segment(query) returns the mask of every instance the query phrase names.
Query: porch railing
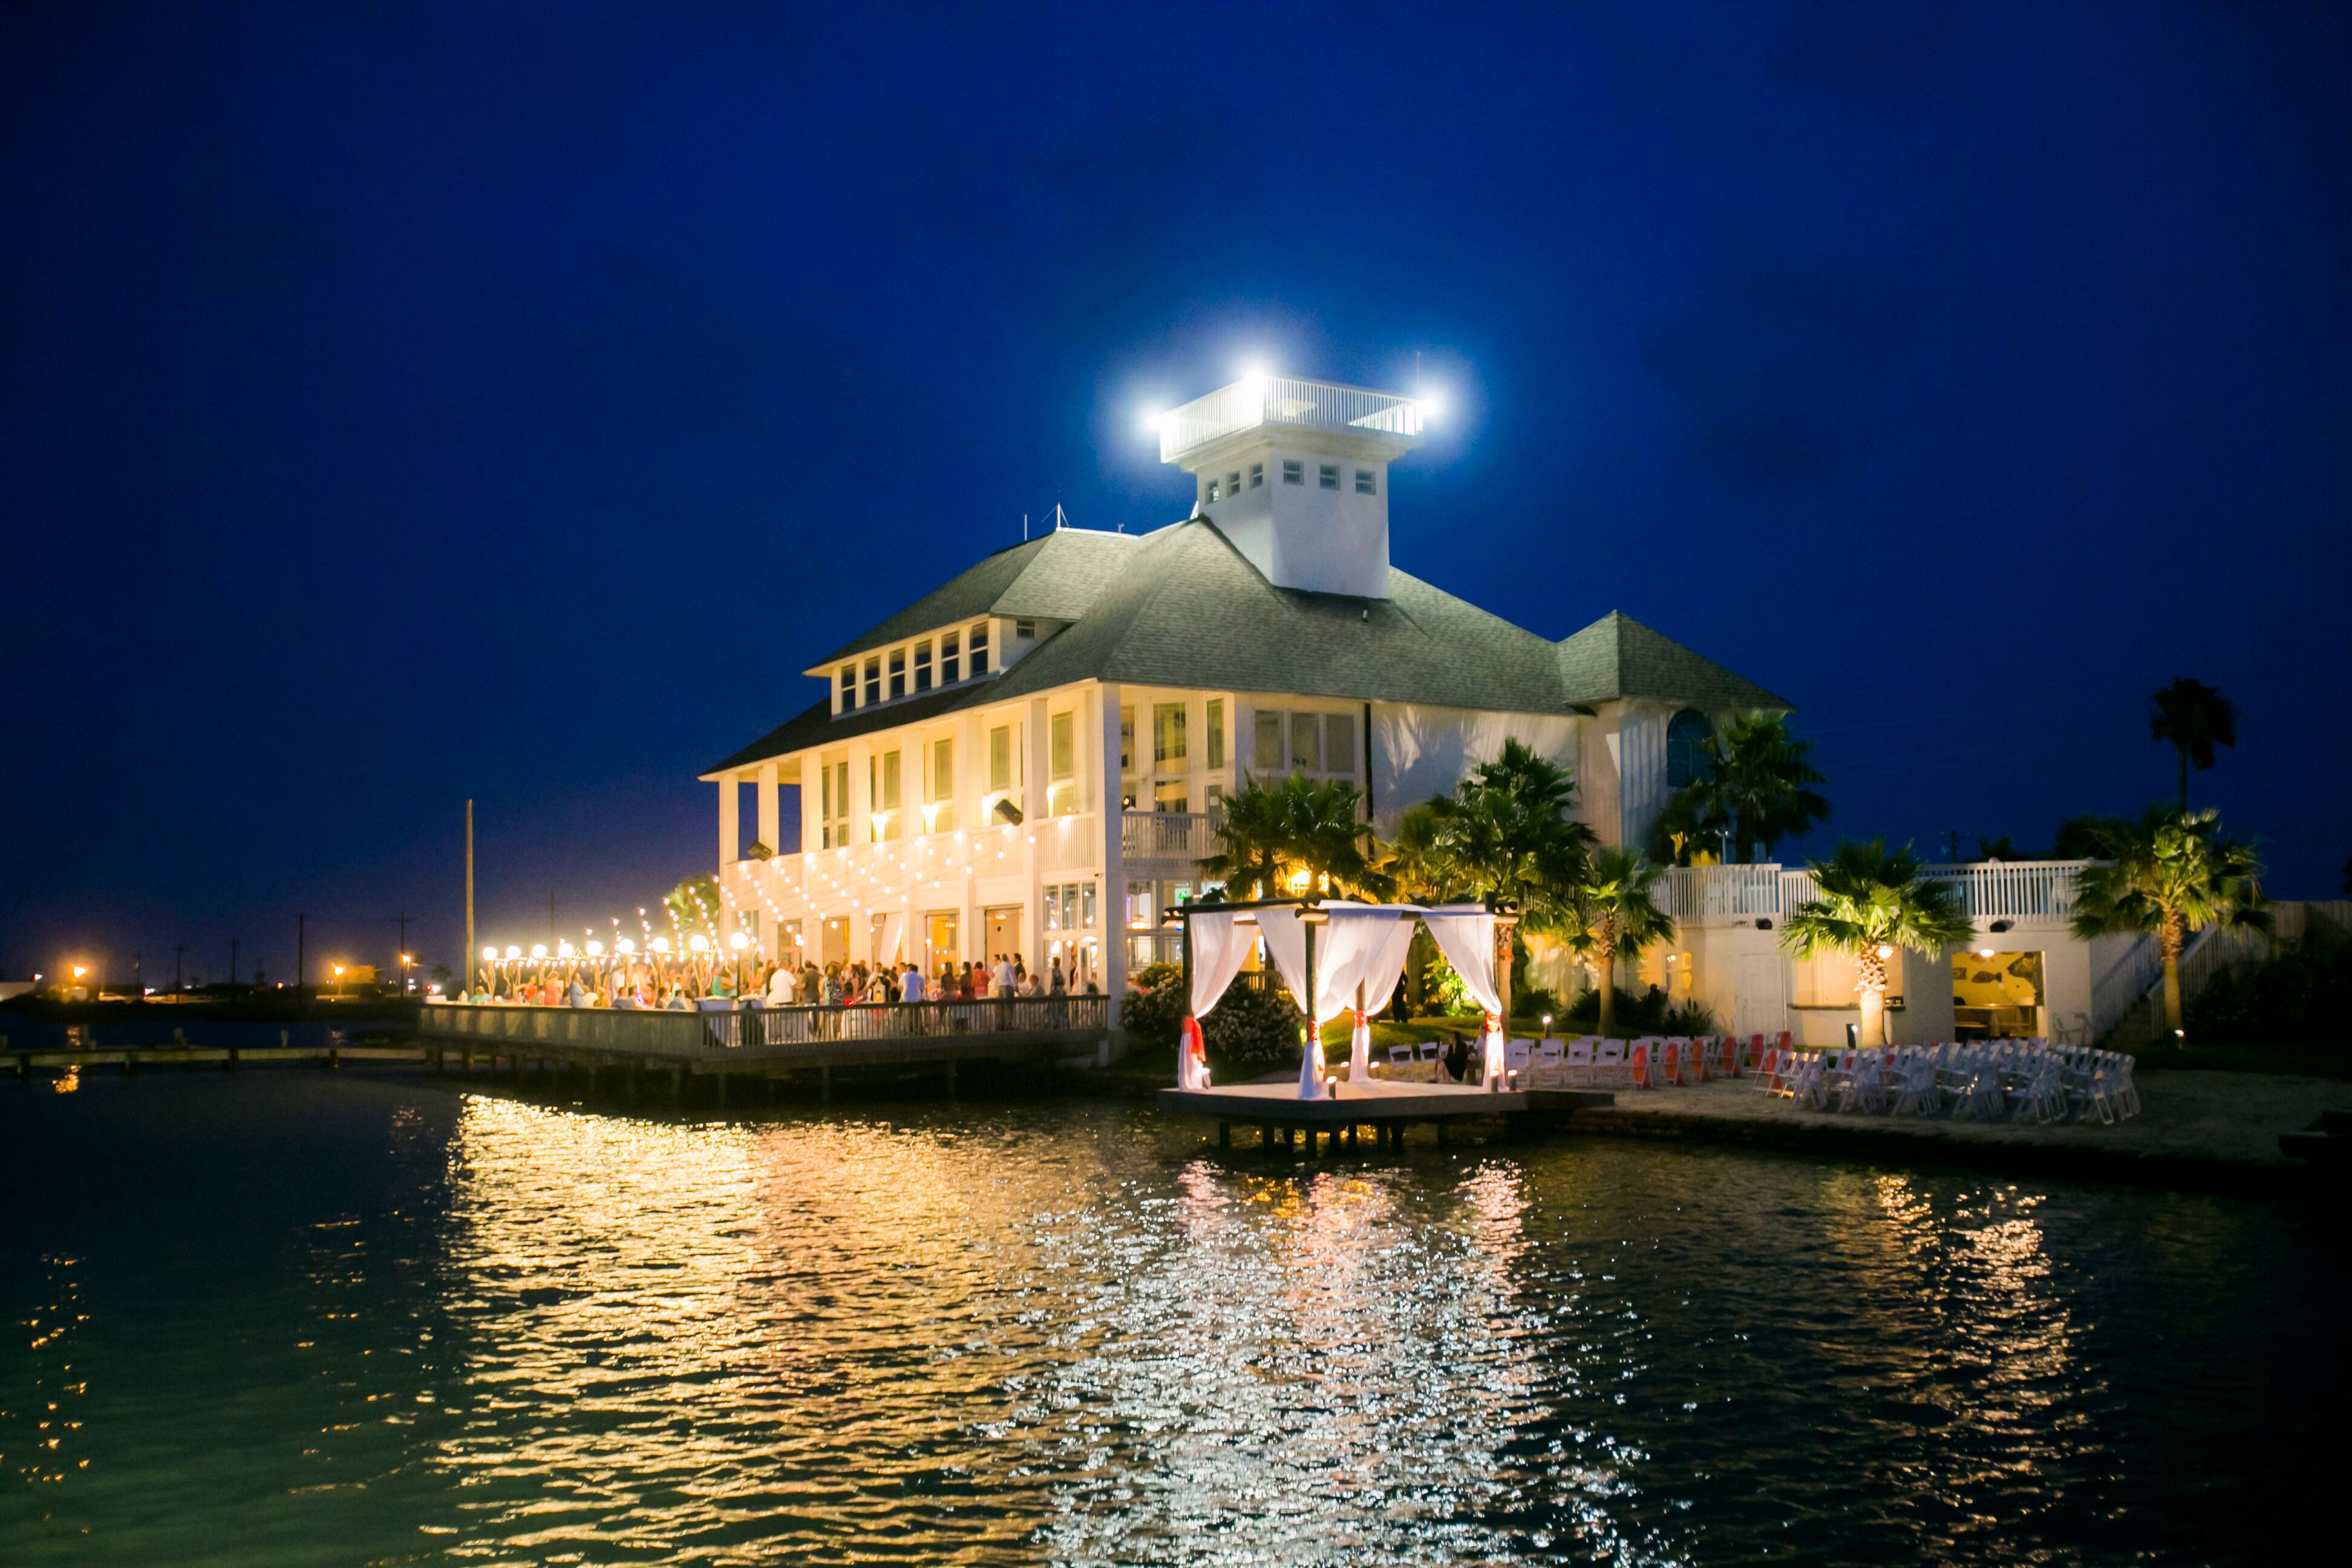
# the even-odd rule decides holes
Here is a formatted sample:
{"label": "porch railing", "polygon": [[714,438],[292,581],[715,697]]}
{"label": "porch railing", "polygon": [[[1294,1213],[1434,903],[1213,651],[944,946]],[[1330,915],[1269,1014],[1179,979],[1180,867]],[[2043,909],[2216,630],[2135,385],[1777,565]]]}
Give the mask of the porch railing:
{"label": "porch railing", "polygon": [[1214,814],[1132,811],[1123,814],[1121,832],[1122,854],[1126,858],[1182,861],[1189,871],[1193,862],[1219,852],[1214,829],[1218,818]]}

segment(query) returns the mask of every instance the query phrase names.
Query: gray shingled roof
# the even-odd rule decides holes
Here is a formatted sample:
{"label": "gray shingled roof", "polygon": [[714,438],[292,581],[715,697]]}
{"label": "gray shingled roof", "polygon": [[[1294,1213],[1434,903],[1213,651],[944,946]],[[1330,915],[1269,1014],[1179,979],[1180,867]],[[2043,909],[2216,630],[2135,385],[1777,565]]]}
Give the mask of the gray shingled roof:
{"label": "gray shingled roof", "polygon": [[1556,645],[1392,567],[1387,599],[1363,599],[1278,588],[1268,582],[1203,518],[1139,536],[1065,531],[994,555],[833,656],[837,660],[911,633],[985,613],[1073,622],[995,678],[834,718],[823,699],[712,769],[715,773],[952,711],[1089,679],[1171,687],[1388,701],[1533,713],[1590,711],[1590,703],[1622,697],[1652,697],[1708,709],[1790,708],[1786,701],[1617,613]]}
{"label": "gray shingled roof", "polygon": [[1614,610],[1557,646],[1563,694],[1570,700],[1589,703],[1628,698],[1645,698],[1686,704],[1698,709],[1793,710],[1793,704]]}
{"label": "gray shingled roof", "polygon": [[1129,549],[1139,542],[1135,536],[1063,529],[998,552],[811,666],[834,663],[927,632],[990,615],[1072,621],[1080,618],[1102,589],[1116,580]]}

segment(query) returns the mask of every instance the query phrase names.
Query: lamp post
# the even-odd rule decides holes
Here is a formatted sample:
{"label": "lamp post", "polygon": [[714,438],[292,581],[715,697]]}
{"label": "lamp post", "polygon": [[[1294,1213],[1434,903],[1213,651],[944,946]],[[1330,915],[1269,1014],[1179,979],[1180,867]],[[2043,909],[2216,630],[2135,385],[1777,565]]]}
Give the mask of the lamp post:
{"label": "lamp post", "polygon": [[337,998],[341,999],[341,978],[344,972],[344,966],[337,964],[331,966],[331,973],[335,982],[335,994]]}

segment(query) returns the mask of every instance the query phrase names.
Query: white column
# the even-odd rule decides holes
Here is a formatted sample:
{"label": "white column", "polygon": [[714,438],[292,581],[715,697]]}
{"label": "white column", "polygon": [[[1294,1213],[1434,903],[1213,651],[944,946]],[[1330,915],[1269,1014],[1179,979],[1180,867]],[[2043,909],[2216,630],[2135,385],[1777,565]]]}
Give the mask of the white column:
{"label": "white column", "polygon": [[[1103,895],[1097,906],[1105,934],[1102,973],[1108,1019],[1115,1031],[1118,1025],[1128,970],[1123,918],[1116,922],[1109,918],[1111,910],[1124,910],[1123,818],[1120,805],[1120,687],[1116,683],[1100,683],[1097,777],[1100,781],[1098,826],[1102,837]],[[1110,1047],[1107,1041],[1102,1060],[1108,1066]]]}
{"label": "white column", "polygon": [[781,851],[781,830],[779,770],[777,763],[772,761],[760,764],[757,778],[757,811],[759,841],[773,852]]}
{"label": "white column", "polygon": [[721,776],[719,785],[719,859],[721,874],[739,858],[740,833],[740,804],[739,784],[733,774]]}

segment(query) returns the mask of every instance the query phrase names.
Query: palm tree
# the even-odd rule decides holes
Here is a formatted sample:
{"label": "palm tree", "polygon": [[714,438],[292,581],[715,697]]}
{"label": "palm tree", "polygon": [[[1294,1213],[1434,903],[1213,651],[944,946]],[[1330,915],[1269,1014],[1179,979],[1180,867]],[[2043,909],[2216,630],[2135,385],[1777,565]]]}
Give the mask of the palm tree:
{"label": "palm tree", "polygon": [[1445,903],[1467,897],[1470,890],[1463,869],[1455,863],[1442,831],[1443,825],[1432,803],[1423,803],[1402,813],[1393,837],[1377,846],[1380,869],[1391,879],[1398,896],[1410,901],[1429,904]]}
{"label": "palm tree", "polygon": [[1784,921],[1781,944],[1801,958],[1830,951],[1851,953],[1855,963],[1861,1008],[1860,1045],[1873,1047],[1885,1044],[1884,1014],[1889,963],[1898,948],[1936,955],[1973,936],[1973,926],[1962,910],[1957,889],[1927,877],[1910,847],[1890,855],[1883,838],[1843,843],[1829,861],[1810,864],[1820,896],[1800,905]]}
{"label": "palm tree", "polygon": [[1360,820],[1361,791],[1345,781],[1316,783],[1296,774],[1274,784],[1246,779],[1243,788],[1228,798],[1213,830],[1223,848],[1196,863],[1204,878],[1223,882],[1230,892],[1242,897],[1276,897],[1304,878],[1306,889],[1320,893],[1383,891],[1389,879],[1370,864],[1364,849],[1369,832]]}
{"label": "palm tree", "polygon": [[1427,804],[1433,819],[1432,848],[1461,890],[1492,900],[1515,904],[1532,931],[1568,926],[1577,879],[1597,839],[1591,829],[1570,816],[1576,787],[1571,773],[1514,738],[1508,738],[1496,760],[1475,767],[1453,797],[1439,797]]}
{"label": "palm tree", "polygon": [[1753,864],[1759,850],[1768,855],[1777,840],[1800,835],[1829,816],[1831,803],[1811,786],[1827,782],[1810,763],[1811,742],[1795,740],[1789,732],[1783,713],[1760,712],[1730,719],[1722,731],[1699,743],[1706,772],[1676,795],[1680,809],[1670,802],[1669,816],[1690,826],[1689,831],[1711,835],[1727,825],[1733,839],[1735,860]]}
{"label": "palm tree", "polygon": [[2190,765],[2203,772],[2213,766],[2215,745],[2234,748],[2237,710],[2219,689],[2185,677],[2152,695],[2156,711],[2150,715],[2151,738],[2174,744],[2179,753],[2179,810],[2185,814],[2189,805],[2188,783]]}
{"label": "palm tree", "polygon": [[1570,948],[1588,955],[1596,969],[1599,995],[1599,1032],[1605,1038],[1613,1031],[1613,966],[1620,955],[1633,957],[1655,942],[1672,940],[1675,922],[1654,904],[1654,889],[1665,868],[1623,847],[1594,849],[1573,892],[1579,925],[1570,938]]}
{"label": "palm tree", "polygon": [[2115,931],[2152,931],[2157,935],[2163,965],[2163,1026],[2176,1040],[2182,1029],[2182,1003],[2178,962],[2189,934],[2211,925],[2270,930],[2271,919],[2258,887],[2263,869],[2251,845],[2222,835],[2215,810],[2194,813],[2152,805],[2137,822],[2108,821],[2095,830],[2102,862],[2086,868],[2079,879],[2074,927],[2084,937]]}

